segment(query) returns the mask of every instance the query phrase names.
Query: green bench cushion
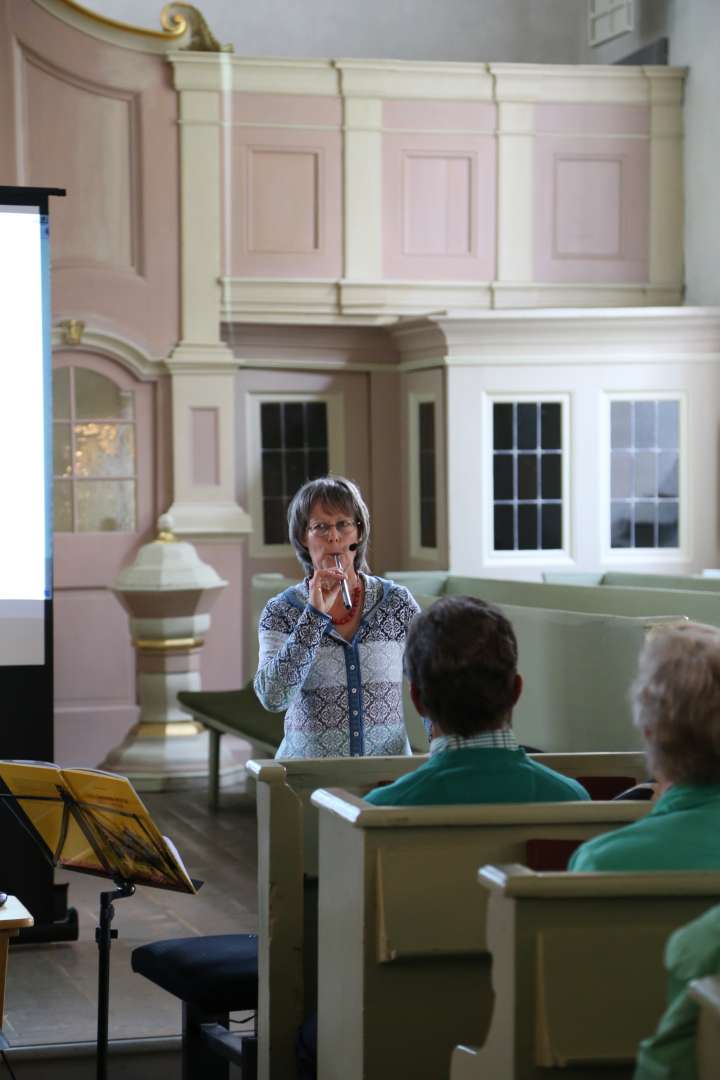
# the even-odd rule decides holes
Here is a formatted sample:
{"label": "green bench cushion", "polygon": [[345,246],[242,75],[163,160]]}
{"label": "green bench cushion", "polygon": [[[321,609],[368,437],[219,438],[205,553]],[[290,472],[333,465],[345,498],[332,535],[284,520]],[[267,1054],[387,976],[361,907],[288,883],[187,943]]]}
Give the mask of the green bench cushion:
{"label": "green bench cushion", "polygon": [[236,732],[239,736],[258,741],[275,748],[279,746],[284,734],[284,714],[269,712],[262,707],[251,685],[242,689],[229,691],[180,691],[178,699],[196,718],[210,727],[214,727],[226,732]]}

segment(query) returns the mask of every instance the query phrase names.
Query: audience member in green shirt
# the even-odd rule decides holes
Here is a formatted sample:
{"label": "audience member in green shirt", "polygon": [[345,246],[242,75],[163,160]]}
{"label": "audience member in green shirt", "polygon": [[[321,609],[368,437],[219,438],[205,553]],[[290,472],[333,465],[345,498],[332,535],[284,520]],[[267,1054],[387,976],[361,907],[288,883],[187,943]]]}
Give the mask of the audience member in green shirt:
{"label": "audience member in green shirt", "polygon": [[720,975],[720,906],[716,906],[670,936],[665,951],[665,966],[668,973],[668,1006],[659,1023],[655,1034],[640,1044],[634,1080],[697,1080],[696,1040],[699,1008],[688,992],[690,981],[709,975]]}
{"label": "audience member in green shirt", "polygon": [[658,781],[661,793],[648,815],[633,824],[593,838],[576,850],[568,865],[571,871],[615,871],[720,869],[720,629],[696,623],[686,623],[667,628],[658,627],[649,637],[639,658],[638,673],[631,691],[634,722],[645,738],[649,772]]}
{"label": "audience member in green shirt", "polygon": [[404,663],[413,702],[430,727],[430,759],[393,783],[376,789],[365,797],[374,805],[433,805],[570,801],[590,798],[580,783],[533,761],[517,743],[511,727],[512,712],[522,690],[522,679],[517,670],[517,643],[513,627],[501,610],[473,596],[443,597],[412,620],[406,641]]}

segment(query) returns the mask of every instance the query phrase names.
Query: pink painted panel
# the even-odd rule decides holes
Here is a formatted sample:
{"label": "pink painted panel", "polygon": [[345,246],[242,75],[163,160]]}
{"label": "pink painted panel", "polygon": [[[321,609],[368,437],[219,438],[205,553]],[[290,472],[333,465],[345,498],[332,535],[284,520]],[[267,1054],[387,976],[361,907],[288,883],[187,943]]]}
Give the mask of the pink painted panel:
{"label": "pink painted panel", "polygon": [[248,216],[248,251],[253,254],[317,253],[319,245],[319,190],[320,152],[301,149],[267,150],[250,148],[248,154],[250,212]]}
{"label": "pink painted panel", "polygon": [[112,750],[122,743],[130,728],[137,722],[139,711],[138,706],[110,706],[106,704],[100,709],[93,707],[55,710],[54,759],[62,767],[98,767]]}
{"label": "pink painted panel", "polygon": [[404,159],[404,223],[402,249],[403,255],[472,255],[472,218],[473,214],[472,177],[473,158],[464,156],[449,157],[446,153],[433,155],[418,153],[407,153]]}
{"label": "pink painted panel", "polygon": [[495,144],[492,136],[386,133],[383,138],[383,271],[385,277],[418,280],[492,280],[495,275]]}
{"label": "pink painted panel", "polygon": [[56,593],[54,604],[55,638],[54,642],[55,696],[65,707],[115,705],[127,705],[135,700],[134,651],[130,643],[128,617],[116,597],[107,590],[86,589],[82,590],[61,590]]}
{"label": "pink painted panel", "polygon": [[649,197],[649,152],[647,140],[537,136],[535,150],[535,278],[542,282],[585,283],[639,283],[647,280],[649,235],[648,209]]}
{"label": "pink painted panel", "polygon": [[290,125],[326,125],[337,129],[342,125],[342,104],[340,98],[309,95],[264,94],[237,92],[227,98],[228,108],[225,117],[227,121],[237,124],[273,125],[277,124]]}
{"label": "pink painted panel", "polygon": [[442,132],[459,131],[493,134],[496,124],[496,106],[489,103],[446,101],[426,101],[395,100],[383,102],[383,126],[385,130],[399,129],[403,130],[436,131]]}
{"label": "pink painted panel", "polygon": [[611,104],[536,104],[535,109],[535,118],[534,125],[536,133],[543,134],[597,135],[650,134],[650,109],[646,106]]}
{"label": "pink painted panel", "polygon": [[14,61],[3,73],[4,119],[0,142],[13,141],[12,168],[1,166],[4,183],[67,187],[67,198],[53,201],[53,305],[55,317],[84,317],[113,328],[154,355],[166,356],[179,334],[178,157],[177,98],[172,86],[171,70],[163,57],[108,45],[65,24],[36,4],[20,0],[3,0],[8,36],[17,40]]}
{"label": "pink painted panel", "polygon": [[220,593],[210,613],[211,624],[200,654],[202,684],[204,689],[234,689],[243,685],[242,654],[244,628],[249,620],[249,592],[243,588],[246,562],[246,544],[235,540],[231,542],[199,542],[195,544],[199,557],[214,568],[221,577],[228,582],[228,586]]}
{"label": "pink painted panel", "polygon": [[217,408],[193,407],[191,411],[192,472],[193,484],[200,485],[217,486],[219,482],[219,417]]}
{"label": "pink painted panel", "polygon": [[229,200],[230,227],[223,230],[226,272],[233,276],[319,278],[337,278],[342,271],[341,138],[339,131],[235,127],[232,132],[232,143],[229,159],[225,160],[226,182],[233,197]]}

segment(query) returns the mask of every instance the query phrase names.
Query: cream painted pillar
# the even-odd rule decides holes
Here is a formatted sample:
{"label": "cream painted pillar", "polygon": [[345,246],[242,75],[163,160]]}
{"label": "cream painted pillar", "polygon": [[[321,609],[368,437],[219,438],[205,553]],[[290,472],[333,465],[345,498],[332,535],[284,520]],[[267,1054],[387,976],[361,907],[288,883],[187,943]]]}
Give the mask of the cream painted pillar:
{"label": "cream painted pillar", "polygon": [[222,139],[223,95],[232,88],[232,59],[224,54],[175,53],[171,57],[176,88],[179,92],[181,221],[181,341],[167,362],[172,378],[174,500],[171,509],[177,535],[237,535],[251,531],[250,516],[236,503],[235,450],[236,427],[235,404],[236,359],[220,338],[222,194]]}
{"label": "cream painted pillar", "polygon": [[683,165],[683,101],[684,81],[677,78],[677,69],[670,73],[661,68],[645,68],[645,74],[649,81],[650,121],[650,238],[649,279],[651,286],[668,289],[669,297],[657,296],[656,304],[677,304],[677,291],[682,289],[684,284]]}
{"label": "cream painted pillar", "polygon": [[366,280],[379,281],[382,276],[382,240],[383,218],[382,195],[382,100],[343,96],[344,110],[344,278],[351,281]]}
{"label": "cream painted pillar", "polygon": [[[503,283],[527,285],[534,280],[533,252],[534,220],[534,105],[526,103],[507,102],[497,99],[497,280],[501,292]],[[499,80],[496,84],[496,94],[502,85]]]}

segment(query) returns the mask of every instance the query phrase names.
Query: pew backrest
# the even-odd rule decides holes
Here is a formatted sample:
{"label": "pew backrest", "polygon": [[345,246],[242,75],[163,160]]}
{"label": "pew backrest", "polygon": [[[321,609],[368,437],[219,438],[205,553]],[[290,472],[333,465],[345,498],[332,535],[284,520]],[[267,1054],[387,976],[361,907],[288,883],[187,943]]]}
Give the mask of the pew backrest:
{"label": "pew backrest", "polygon": [[720,975],[715,975],[692,981],[689,988],[690,995],[699,1007],[699,1014],[696,1035],[696,1056],[698,1080],[717,1080],[720,1060]]}
{"label": "pew backrest", "polygon": [[[488,944],[493,956],[493,983],[497,1002],[486,1044],[476,1052],[476,1074],[471,1073],[463,1052],[454,1056],[451,1077],[500,1075],[501,1062],[513,1060],[517,1075],[532,1078],[562,1076],[574,1068],[631,1068],[639,1040],[653,1032],[665,1005],[665,983],[662,960],[665,941],[671,932],[714,904],[720,889],[720,872],[602,873],[598,874],[535,873],[520,865],[481,867],[478,877],[487,906]],[[514,1007],[522,997],[522,1009]]]}
{"label": "pew backrest", "polygon": [[[319,1063],[321,1080],[369,1080],[372,1076],[405,1073],[421,1080],[446,1073],[449,1054],[462,1035],[480,1037],[489,1020],[491,1003],[484,910],[477,900],[477,864],[490,852],[504,852],[514,861],[524,857],[526,841],[534,838],[585,839],[636,820],[648,810],[642,803],[576,803],[431,807],[376,807],[338,789],[316,791],[311,799],[320,811],[319,936]],[[479,1013],[469,1004],[474,996],[485,1002]],[[419,1019],[431,1008],[432,1022],[423,1026]]]}

